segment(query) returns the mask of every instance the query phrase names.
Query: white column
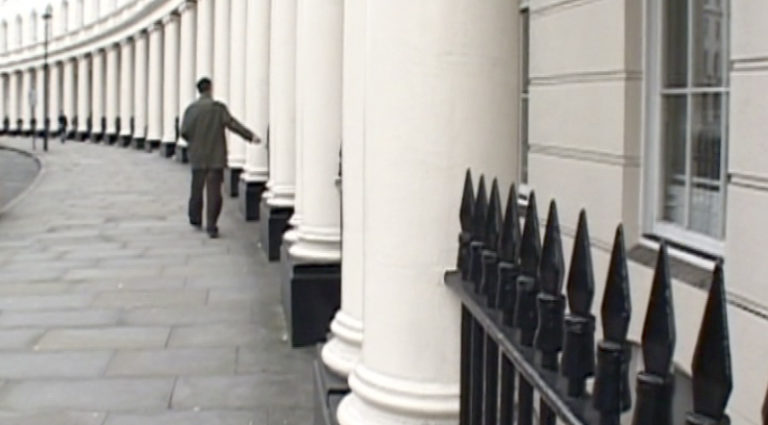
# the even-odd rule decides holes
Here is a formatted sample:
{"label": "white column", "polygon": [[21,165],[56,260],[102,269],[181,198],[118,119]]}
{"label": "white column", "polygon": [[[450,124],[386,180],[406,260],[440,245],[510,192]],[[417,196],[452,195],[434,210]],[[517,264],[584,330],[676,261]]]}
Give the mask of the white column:
{"label": "white column", "polygon": [[372,253],[364,263],[363,356],[348,380],[352,391],[339,406],[338,419],[341,425],[407,425],[411,424],[454,425],[458,422],[459,398],[460,301],[442,284],[444,271],[455,267],[460,195],[464,171],[469,167],[500,179],[501,186],[505,188],[516,174],[515,165],[508,160],[515,157],[516,143],[499,144],[499,140],[516,140],[517,128],[517,113],[518,58],[517,37],[516,3],[505,0],[423,0],[367,0],[364,127],[363,186],[365,225],[363,253]]}
{"label": "white column", "polygon": [[303,164],[304,114],[304,105],[303,93],[306,76],[305,56],[307,52],[305,48],[306,38],[305,30],[306,26],[305,17],[306,13],[305,0],[296,0],[296,33],[295,58],[295,76],[294,80],[295,88],[295,145],[294,150],[295,158],[295,173],[294,208],[293,213],[288,222],[290,226],[289,230],[283,234],[284,243],[288,249],[298,240],[303,211],[304,199],[303,180],[304,169]]}
{"label": "white column", "polygon": [[363,334],[363,294],[364,280],[363,220],[364,216],[363,189],[363,170],[365,67],[365,0],[346,0],[344,4],[344,29],[342,115],[342,229],[342,267],[341,308],[335,316],[331,324],[332,337],[322,350],[321,354],[323,361],[331,370],[344,377],[348,376],[360,359]]}
{"label": "white column", "polygon": [[90,114],[90,104],[89,81],[88,75],[89,73],[89,59],[87,56],[83,56],[77,59],[78,63],[78,77],[77,82],[78,86],[77,103],[77,129],[78,135],[85,137],[87,130],[87,120]]}
{"label": "white column", "polygon": [[119,92],[119,53],[120,49],[119,45],[110,45],[106,51],[106,94],[105,98],[106,104],[106,112],[107,132],[110,142],[114,142],[117,138],[118,134],[117,121],[119,114],[120,97]]}
{"label": "white column", "polygon": [[49,71],[49,119],[50,121],[49,128],[52,133],[56,133],[59,129],[59,125],[58,120],[63,110],[61,103],[61,81],[62,65],[59,63],[51,63]]}
{"label": "white column", "polygon": [[120,137],[123,144],[125,145],[129,144],[132,134],[131,123],[134,107],[133,103],[134,99],[133,83],[134,77],[134,52],[132,39],[127,39],[121,43],[120,68]]}
{"label": "white column", "polygon": [[269,174],[268,165],[268,156],[266,146],[266,136],[269,123],[269,60],[270,14],[270,0],[256,0],[248,3],[247,16],[248,21],[246,55],[248,75],[245,82],[245,91],[248,95],[245,100],[245,119],[249,127],[262,139],[263,143],[259,144],[246,144],[246,161],[242,178],[247,182],[266,182]]}
{"label": "white column", "polygon": [[[239,119],[244,119],[246,93],[245,89],[246,41],[247,7],[246,0],[231,0],[229,43],[230,61],[228,83],[228,104],[230,112]],[[228,144],[228,168],[233,169],[243,169],[245,162],[246,143],[242,138],[231,135],[227,138]],[[248,96],[254,96],[249,91]],[[255,25],[252,21],[249,25]],[[217,0],[217,2],[228,0]],[[256,7],[253,4],[250,8]]]}
{"label": "white column", "polygon": [[163,99],[162,74],[163,70],[163,47],[162,49],[163,37],[162,27],[159,23],[149,28],[149,48],[148,65],[149,73],[148,77],[147,116],[147,122],[148,126],[147,135],[148,148],[159,148],[162,137],[163,121],[162,123]]}
{"label": "white column", "polygon": [[26,70],[22,71],[22,87],[20,99],[21,103],[22,128],[25,132],[31,130],[31,121],[32,115],[30,99],[30,92],[32,88],[33,72],[30,68]]}
{"label": "white column", "polygon": [[8,79],[9,83],[8,118],[9,116],[10,129],[15,131],[20,129],[18,125],[19,113],[19,85],[20,74],[17,72],[11,72]]}
{"label": "white column", "polygon": [[297,241],[290,249],[290,254],[299,261],[318,262],[337,262],[341,261],[340,201],[335,179],[338,173],[341,129],[342,63],[343,37],[343,0],[333,0],[321,2],[309,0],[300,0],[300,46],[303,63],[297,72],[302,72],[301,94],[302,110],[301,146],[302,158],[302,191],[300,195],[303,199],[302,212]]}
{"label": "white column", "polygon": [[230,0],[216,0],[214,4],[214,32],[213,37],[214,41],[213,56],[213,97],[225,103],[229,103],[229,88],[228,84],[230,59]]}
{"label": "white column", "polygon": [[[45,72],[42,66],[35,70],[35,94],[37,97],[35,107],[35,127],[38,132],[45,130]],[[3,116],[2,111],[2,107],[0,104],[0,119],[1,121]],[[2,95],[0,91],[0,100]],[[1,123],[0,127],[2,127]]]}
{"label": "white column", "polygon": [[[7,117],[7,107],[8,97],[7,99],[8,92],[6,87],[7,83],[7,74],[0,74],[0,131],[5,131],[4,121]],[[1,39],[0,43],[2,43]]]}
{"label": "white column", "polygon": [[147,45],[147,35],[145,31],[137,35],[135,39],[135,55],[134,60],[135,64],[134,81],[134,132],[133,137],[136,147],[140,149],[144,147],[147,135],[147,74],[148,70],[147,65],[148,52]]}
{"label": "white column", "polygon": [[73,119],[76,114],[75,99],[76,94],[75,67],[75,61],[67,59],[63,63],[63,71],[64,75],[63,82],[63,108],[64,114],[67,120],[67,132],[70,133],[74,130],[73,123]]}
{"label": "white column", "polygon": [[178,60],[179,50],[179,17],[176,13],[172,13],[167,19],[164,24],[163,75],[163,110],[162,143],[166,145],[165,149],[165,153],[168,157],[172,156],[173,150],[176,140],[176,120],[178,116],[178,87],[177,83],[179,76]]}
{"label": "white column", "polygon": [[92,61],[93,65],[92,74],[92,111],[93,133],[96,141],[103,137],[106,131],[105,100],[105,54],[103,50],[99,50],[93,53]]}
{"label": "white column", "polygon": [[272,27],[270,42],[270,93],[276,94],[270,97],[270,140],[269,152],[270,176],[267,184],[268,192],[264,195],[270,207],[292,207],[294,203],[295,165],[295,60],[296,34],[296,0],[274,0],[271,5]]}
{"label": "white column", "polygon": [[196,36],[195,79],[212,76],[213,44],[213,0],[198,0],[196,4]]}
{"label": "white column", "polygon": [[[196,67],[196,12],[195,3],[191,2],[186,2],[180,9],[180,44],[178,86],[178,97],[179,119],[181,119],[184,112],[188,105],[194,101],[196,89],[195,87]],[[177,146],[183,148],[187,146],[186,142],[183,138],[179,137],[177,141]],[[206,0],[200,0],[198,3]]]}

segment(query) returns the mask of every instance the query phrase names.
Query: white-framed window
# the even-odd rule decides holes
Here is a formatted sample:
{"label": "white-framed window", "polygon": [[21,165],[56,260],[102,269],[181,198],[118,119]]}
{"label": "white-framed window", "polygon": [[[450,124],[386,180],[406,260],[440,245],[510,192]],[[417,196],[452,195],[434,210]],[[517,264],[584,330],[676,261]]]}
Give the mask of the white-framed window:
{"label": "white-framed window", "polygon": [[520,181],[523,185],[528,183],[528,162],[529,140],[529,79],[530,35],[530,13],[528,0],[520,0],[519,7],[519,17],[520,31],[519,46],[520,68],[520,110],[518,155],[520,167]]}
{"label": "white-framed window", "polygon": [[645,205],[646,230],[654,234],[710,254],[722,255],[725,232],[725,220],[728,108],[728,0],[648,0],[649,34],[647,48],[648,77],[646,114],[648,119]]}

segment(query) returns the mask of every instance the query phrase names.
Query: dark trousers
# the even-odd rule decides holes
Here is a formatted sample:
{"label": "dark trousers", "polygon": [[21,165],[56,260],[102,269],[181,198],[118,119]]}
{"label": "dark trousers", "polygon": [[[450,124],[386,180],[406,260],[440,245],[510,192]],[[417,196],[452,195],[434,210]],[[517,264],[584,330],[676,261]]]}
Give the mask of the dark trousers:
{"label": "dark trousers", "polygon": [[189,203],[189,219],[191,224],[202,224],[203,191],[206,187],[207,215],[206,228],[209,230],[217,229],[217,223],[222,207],[222,197],[221,190],[223,179],[223,169],[219,168],[213,169],[192,169],[191,193]]}

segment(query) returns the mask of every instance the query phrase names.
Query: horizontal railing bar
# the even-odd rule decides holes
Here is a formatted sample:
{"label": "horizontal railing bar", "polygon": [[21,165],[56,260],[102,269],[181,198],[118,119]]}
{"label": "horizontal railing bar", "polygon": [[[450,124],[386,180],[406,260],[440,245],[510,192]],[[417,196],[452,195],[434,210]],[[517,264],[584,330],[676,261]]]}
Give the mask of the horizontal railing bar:
{"label": "horizontal railing bar", "polygon": [[566,425],[589,425],[598,423],[598,413],[587,403],[592,399],[575,399],[567,396],[564,391],[557,391],[563,381],[556,372],[551,372],[540,369],[535,366],[535,349],[521,346],[515,341],[510,329],[502,325],[500,312],[492,310],[486,306],[484,300],[480,299],[470,288],[471,284],[462,280],[460,271],[451,271],[445,273],[445,284],[457,294],[464,305],[478,323],[483,327],[487,334],[497,342],[501,351],[514,363],[517,372],[523,376],[536,390],[554,412],[559,420]]}

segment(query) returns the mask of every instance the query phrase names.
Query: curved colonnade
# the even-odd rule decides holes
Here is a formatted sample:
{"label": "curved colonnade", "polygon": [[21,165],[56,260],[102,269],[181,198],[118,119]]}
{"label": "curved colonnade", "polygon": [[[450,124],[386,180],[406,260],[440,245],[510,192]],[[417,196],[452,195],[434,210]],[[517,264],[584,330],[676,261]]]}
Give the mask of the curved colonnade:
{"label": "curved colonnade", "polygon": [[[230,136],[228,185],[233,196],[241,195],[246,219],[261,219],[267,242],[283,241],[283,259],[288,265],[288,279],[298,280],[302,266],[328,266],[341,279],[340,306],[330,323],[331,337],[320,354],[326,368],[349,382],[351,392],[339,407],[338,418],[341,424],[455,424],[459,407],[459,301],[442,286],[442,272],[453,265],[459,196],[452,188],[460,187],[466,166],[484,170],[507,184],[515,174],[516,145],[495,142],[516,139],[517,120],[486,118],[517,115],[517,54],[509,40],[518,39],[517,21],[504,18],[516,9],[507,1],[452,0],[432,8],[407,0],[144,0],[128,1],[72,0],[54,6],[48,50],[48,108],[44,111],[45,68],[43,10],[20,14],[0,12],[0,116],[5,122],[0,131],[15,135],[43,134],[151,150],[184,161],[186,146],[177,131],[180,114],[195,97],[195,81],[204,75],[213,79],[214,97],[221,100],[266,143],[251,145]],[[434,27],[428,34],[419,28]]]}

